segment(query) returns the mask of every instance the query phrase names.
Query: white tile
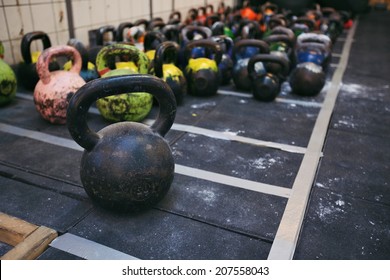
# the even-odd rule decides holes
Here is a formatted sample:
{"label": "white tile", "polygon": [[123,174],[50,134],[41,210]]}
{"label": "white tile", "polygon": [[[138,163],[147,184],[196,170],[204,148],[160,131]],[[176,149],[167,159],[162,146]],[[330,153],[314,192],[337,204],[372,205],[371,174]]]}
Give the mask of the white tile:
{"label": "white tile", "polygon": [[123,22],[128,21],[131,17],[131,11],[132,7],[131,5],[131,1],[127,0],[119,0],[119,8],[120,6],[119,13],[119,18],[121,22]]}
{"label": "white tile", "polygon": [[55,21],[53,12],[53,8],[52,4],[37,4],[35,5],[31,5],[31,10],[33,17],[33,25],[35,29],[35,30],[39,30],[43,31],[47,33],[55,32]]}
{"label": "white tile", "polygon": [[19,1],[20,6],[21,5],[24,5],[29,3],[29,0],[18,0],[20,1],[14,0],[2,0],[4,6],[16,5],[14,6],[16,6]]}
{"label": "white tile", "polygon": [[53,2],[53,6],[55,23],[55,27],[56,31],[60,32],[67,31],[68,29],[68,23],[67,12],[65,2],[61,1],[63,2]]}
{"label": "white tile", "polygon": [[[19,63],[23,61],[21,54],[20,49],[21,40],[13,40],[11,41],[13,57],[15,61],[14,62],[15,64]],[[8,54],[7,57],[9,56]]]}
{"label": "white tile", "polygon": [[7,26],[5,16],[4,8],[0,8],[0,40],[2,41],[10,39],[8,37],[8,35]]}
{"label": "white tile", "polygon": [[90,14],[91,14],[90,2],[88,1],[75,1],[77,2],[72,2],[73,18],[74,22],[74,27],[77,28],[91,26],[91,18]]}
{"label": "white tile", "polygon": [[91,20],[91,24],[95,25],[96,24],[101,25],[105,25],[106,20],[105,16],[105,12],[106,8],[105,0],[92,0],[94,1],[90,1],[90,10]]}
{"label": "white tile", "polygon": [[7,25],[9,29],[10,39],[12,40],[19,39],[19,41],[26,32],[34,31],[33,24],[30,11],[30,7],[26,6],[21,6],[17,7],[6,7],[4,8]]}
{"label": "white tile", "polygon": [[66,45],[69,39],[69,32],[67,31],[59,31],[61,32],[56,32],[57,41],[56,45]]}
{"label": "white tile", "polygon": [[110,1],[106,1],[106,20],[109,24],[111,22],[118,23],[120,20],[120,16],[119,9],[120,11],[119,5],[119,1],[117,0],[112,0]]}
{"label": "white tile", "polygon": [[91,29],[88,27],[82,27],[75,29],[75,37],[79,40],[86,46],[90,45],[89,44],[88,31]]}

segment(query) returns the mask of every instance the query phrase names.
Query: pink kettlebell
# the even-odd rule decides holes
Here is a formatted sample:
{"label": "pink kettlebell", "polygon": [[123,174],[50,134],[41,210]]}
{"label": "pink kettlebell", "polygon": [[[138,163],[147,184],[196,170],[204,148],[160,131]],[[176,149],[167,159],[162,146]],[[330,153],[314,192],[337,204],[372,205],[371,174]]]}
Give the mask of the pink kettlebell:
{"label": "pink kettlebell", "polygon": [[[63,45],[65,46],[57,46],[48,48],[43,51],[39,57],[36,65],[38,74],[40,79],[35,88],[34,93],[34,101],[36,109],[44,119],[54,124],[65,124],[68,104],[70,99],[77,90],[85,84],[85,82],[79,74],[82,66],[82,61],[81,56],[77,50],[73,47]],[[73,57],[73,61],[71,69],[69,71],[61,70],[50,72],[49,69],[49,64],[52,59],[59,56]]]}

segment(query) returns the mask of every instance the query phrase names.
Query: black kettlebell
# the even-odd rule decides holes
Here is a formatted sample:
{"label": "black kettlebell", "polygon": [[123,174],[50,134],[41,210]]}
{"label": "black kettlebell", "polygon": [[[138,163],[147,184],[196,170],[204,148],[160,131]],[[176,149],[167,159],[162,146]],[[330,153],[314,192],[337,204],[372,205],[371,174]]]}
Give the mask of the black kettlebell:
{"label": "black kettlebell", "polygon": [[[21,45],[21,51],[23,62],[19,63],[16,73],[18,78],[18,82],[28,90],[34,90],[35,86],[39,82],[39,77],[36,68],[36,63],[41,52],[31,52],[31,46],[32,42],[37,41],[41,41],[43,49],[51,48],[51,42],[49,36],[45,32],[39,31],[34,31],[25,34],[22,38]],[[59,65],[55,62],[51,62],[49,66],[50,71],[54,71],[60,69]]]}
{"label": "black kettlebell", "polygon": [[[184,54],[185,60],[189,62],[185,69],[185,74],[188,85],[189,93],[196,96],[211,96],[216,94],[220,83],[218,71],[218,64],[220,63],[222,56],[221,46],[217,43],[209,39],[201,39],[187,43]],[[206,56],[211,52],[210,56],[194,58],[192,58],[193,54],[192,50],[199,47],[204,48]]]}
{"label": "black kettlebell", "polygon": [[[174,161],[170,147],[163,137],[169,130],[174,122],[176,111],[176,104],[174,95],[168,85],[160,79],[150,75],[136,74],[132,75],[118,76],[93,80],[78,90],[70,100],[67,112],[67,124],[69,132],[75,141],[85,149],[81,160],[80,175],[83,186],[88,195],[99,205],[105,208],[123,212],[138,211],[151,207],[160,201],[167,194],[174,177]],[[115,123],[104,128],[97,133],[90,129],[87,123],[88,110],[93,103],[100,98],[120,94],[124,92],[138,92],[140,91],[150,93],[159,101],[159,113],[154,123],[149,127],[141,123],[127,122]]]}
{"label": "black kettlebell", "polygon": [[[294,50],[295,42],[295,37],[290,34],[289,35],[285,34],[272,34],[263,40],[265,41],[269,44],[270,48],[270,54],[273,54],[284,58],[288,60],[289,62],[290,68],[290,72],[296,63],[295,62]],[[278,68],[281,66],[278,64],[274,64],[273,67]],[[274,72],[279,72],[280,70],[275,69]]]}
{"label": "black kettlebell", "polygon": [[178,44],[170,41],[167,41],[160,44],[157,48],[154,59],[154,72],[156,76],[163,79],[169,85],[175,96],[177,105],[183,104],[183,99],[187,92],[187,82],[185,77],[183,73],[175,64],[177,60],[179,49],[180,48]]}
{"label": "black kettlebell", "polygon": [[214,36],[210,38],[219,44],[220,44],[222,51],[222,57],[220,63],[219,62],[218,67],[220,78],[220,84],[223,85],[229,84],[232,78],[232,74],[234,63],[232,57],[232,52],[234,44],[233,40],[229,37],[225,35],[217,35],[219,36]]}
{"label": "black kettlebell", "polygon": [[243,39],[234,43],[233,52],[234,65],[232,73],[234,83],[236,88],[247,91],[251,90],[251,81],[248,74],[247,67],[250,58],[256,54],[261,53],[269,53],[270,49],[268,44],[264,41],[255,39]]}
{"label": "black kettlebell", "polygon": [[169,25],[177,25],[181,23],[182,15],[181,17],[181,12],[179,11],[174,11],[169,15],[168,24]]}
{"label": "black kettlebell", "polygon": [[[252,81],[252,90],[254,98],[258,100],[267,102],[272,101],[276,98],[280,91],[281,84],[286,78],[288,74],[289,70],[289,61],[282,57],[276,55],[268,54],[257,54],[250,59],[248,63],[248,70],[249,76]],[[278,72],[273,72],[274,68],[269,69],[268,65],[271,63],[280,65]]]}
{"label": "black kettlebell", "polygon": [[[89,61],[89,58],[88,51],[80,40],[73,38],[67,42],[67,46],[71,46],[73,47],[80,53],[82,61],[82,67],[80,72],[80,76],[84,79],[85,82],[88,82],[99,77],[99,75],[96,69],[96,66]],[[69,69],[67,69],[68,71],[71,67],[71,61],[69,61]]]}
{"label": "black kettlebell", "polygon": [[326,81],[326,74],[322,66],[325,62],[326,56],[324,52],[326,52],[326,48],[323,44],[306,42],[299,45],[296,50],[298,63],[292,72],[290,76],[289,81],[293,94],[304,96],[314,96],[319,94],[324,86]]}

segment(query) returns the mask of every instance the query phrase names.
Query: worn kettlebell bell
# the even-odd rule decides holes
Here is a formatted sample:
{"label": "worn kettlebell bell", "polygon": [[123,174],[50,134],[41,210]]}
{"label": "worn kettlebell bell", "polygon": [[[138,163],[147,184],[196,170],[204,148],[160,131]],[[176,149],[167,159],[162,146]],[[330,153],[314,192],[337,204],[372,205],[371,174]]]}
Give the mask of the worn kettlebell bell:
{"label": "worn kettlebell bell", "polygon": [[4,54],[4,48],[2,43],[0,40],[0,106],[2,106],[9,103],[14,99],[16,95],[17,85],[17,81],[16,76],[14,72],[10,66],[4,61],[3,62]]}
{"label": "worn kettlebell bell", "polygon": [[[37,41],[41,41],[43,49],[51,48],[51,42],[49,36],[45,32],[39,31],[35,31],[27,33],[22,37],[21,46],[21,51],[23,62],[19,63],[17,70],[17,74],[19,83],[25,88],[29,90],[34,90],[35,87],[39,80],[39,77],[36,68],[36,63],[41,52],[31,52],[31,46],[32,42]],[[54,62],[50,64],[50,71],[59,70],[59,66]]]}
{"label": "worn kettlebell bell", "polygon": [[[176,112],[175,98],[169,86],[159,78],[149,75],[134,74],[136,75],[118,76],[99,79],[92,81],[81,88],[70,101],[67,114],[69,131],[74,140],[85,149],[81,160],[80,177],[85,190],[92,199],[102,207],[118,211],[137,211],[149,208],[159,202],[167,194],[174,177],[174,161],[170,147],[163,137],[169,130],[173,124]],[[89,128],[86,121],[89,107],[97,99],[120,94],[124,92],[137,92],[139,91],[148,92],[156,98],[159,103],[159,113],[154,123],[149,127],[141,123],[127,122],[116,123],[108,126],[96,133]]]}
{"label": "worn kettlebell bell", "polygon": [[[106,77],[122,75],[143,74],[147,74],[148,72],[149,61],[145,53],[134,46],[126,44],[114,44],[104,47],[98,54],[96,67],[101,77]],[[153,98],[149,93],[141,92],[134,92],[130,93],[122,92],[121,95],[110,96],[97,100],[96,105],[100,113],[105,119],[113,122],[124,121],[142,121],[149,113],[153,104]],[[109,65],[112,58],[121,60],[114,65]]]}
{"label": "worn kettlebell bell", "polygon": [[[99,77],[95,66],[91,61],[90,63],[89,58],[88,51],[80,40],[73,38],[67,42],[67,45],[74,47],[80,54],[81,55],[82,63],[82,67],[80,72],[80,76],[84,79],[85,82],[88,82]],[[64,70],[69,70],[73,62],[69,61],[64,65]]]}
{"label": "worn kettlebell bell", "polygon": [[[242,39],[244,40],[237,41],[234,45],[233,49],[233,53],[234,65],[232,73],[233,81],[236,88],[247,91],[251,90],[251,81],[248,74],[247,67],[250,57],[256,54],[261,53],[269,53],[270,49],[268,44],[264,41],[255,39]],[[249,54],[245,50],[249,47],[257,52]]]}
{"label": "worn kettlebell bell", "polygon": [[[184,54],[185,59],[188,63],[185,69],[185,74],[188,85],[189,93],[196,96],[211,96],[217,93],[218,88],[220,84],[218,65],[220,63],[222,56],[221,46],[217,43],[209,39],[201,39],[187,43]],[[199,47],[204,48],[206,53],[213,52],[213,58],[204,57],[192,58],[192,49]]]}
{"label": "worn kettlebell bell", "polygon": [[154,59],[154,71],[156,76],[163,79],[169,85],[175,96],[177,105],[183,104],[183,99],[187,92],[187,82],[185,77],[183,73],[175,64],[177,60],[179,49],[180,48],[178,44],[173,42],[168,41],[160,44],[157,48]]}
{"label": "worn kettlebell bell", "polygon": [[[267,102],[272,101],[276,98],[280,91],[281,84],[286,78],[288,74],[289,70],[289,64],[288,60],[282,57],[270,54],[257,54],[250,59],[248,63],[248,70],[249,76],[252,81],[252,90],[254,98],[258,100]],[[268,69],[267,65],[270,63],[280,65],[280,71],[276,72],[271,71],[274,69]],[[255,64],[260,64],[259,70],[255,71]]]}
{"label": "worn kettlebell bell", "polygon": [[[36,65],[38,74],[40,78],[35,88],[33,97],[36,109],[44,119],[54,124],[66,124],[66,111],[70,99],[79,88],[85,84],[85,82],[79,74],[81,69],[82,63],[80,54],[76,49],[70,46],[56,46],[45,49],[39,57]],[[51,59],[60,56],[73,57],[73,65],[69,71],[59,70],[51,72],[49,69],[49,63]]]}

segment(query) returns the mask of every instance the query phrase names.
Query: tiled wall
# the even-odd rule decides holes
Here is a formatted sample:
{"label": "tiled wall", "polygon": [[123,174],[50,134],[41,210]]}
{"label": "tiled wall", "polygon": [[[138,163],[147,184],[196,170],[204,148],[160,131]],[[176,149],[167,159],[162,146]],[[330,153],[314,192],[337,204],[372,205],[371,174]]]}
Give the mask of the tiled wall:
{"label": "tiled wall", "polygon": [[[3,43],[5,50],[4,60],[10,64],[15,64],[22,61],[20,50],[20,44],[23,34],[33,31],[45,31],[49,36],[53,45],[66,44],[69,38],[69,28],[66,0],[0,0],[0,39]],[[150,2],[146,0],[71,0],[75,37],[81,40],[84,44],[88,45],[88,30],[100,27],[108,24],[116,26],[120,23],[128,21],[133,22],[140,18],[150,19]],[[161,17],[166,21],[173,10],[181,11],[183,18],[190,8],[203,6],[206,4],[212,4],[216,8],[221,0],[152,0],[152,7],[153,17]],[[35,42],[32,46],[32,50],[41,49],[40,42]],[[226,5],[232,5],[235,0],[224,0]]]}

